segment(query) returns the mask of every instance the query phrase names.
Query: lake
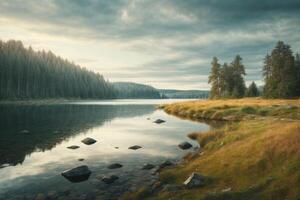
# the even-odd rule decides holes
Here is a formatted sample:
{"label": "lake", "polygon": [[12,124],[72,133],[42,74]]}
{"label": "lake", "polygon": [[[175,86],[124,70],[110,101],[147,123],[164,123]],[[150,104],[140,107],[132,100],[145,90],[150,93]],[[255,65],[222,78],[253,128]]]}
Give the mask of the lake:
{"label": "lake", "polygon": [[[179,160],[188,152],[193,150],[182,150],[177,147],[180,142],[188,141],[196,147],[198,146],[195,142],[188,139],[187,134],[194,131],[205,131],[212,128],[206,124],[184,120],[168,115],[161,110],[156,109],[157,104],[174,102],[179,100],[116,100],[112,101],[78,101],[47,105],[0,105],[0,200],[25,199],[31,200],[37,198],[43,199],[46,195],[48,199],[116,199],[125,192],[134,190],[140,186],[153,182],[157,178],[154,174],[155,169],[149,170],[140,170],[144,164],[149,163],[157,166],[167,160],[175,162]],[[92,172],[88,180],[78,183],[73,183],[61,176],[61,172],[81,165],[87,165]],[[100,179],[105,175],[115,175],[119,177],[113,184],[106,184]],[[93,138],[98,141],[92,145],[85,145],[80,141],[87,137]],[[118,169],[108,169],[107,166],[113,163],[119,163],[124,166]],[[142,149],[134,150],[127,149],[133,145],[141,145]],[[157,119],[163,119],[167,123],[157,124],[152,122]],[[76,145],[81,147],[73,150],[65,147]],[[77,159],[85,159],[81,162]]]}

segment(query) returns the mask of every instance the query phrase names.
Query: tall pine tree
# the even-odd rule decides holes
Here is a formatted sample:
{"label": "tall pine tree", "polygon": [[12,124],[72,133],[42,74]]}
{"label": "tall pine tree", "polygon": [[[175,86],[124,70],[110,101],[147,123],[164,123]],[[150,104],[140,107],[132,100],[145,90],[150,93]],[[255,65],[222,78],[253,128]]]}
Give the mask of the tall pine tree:
{"label": "tall pine tree", "polygon": [[220,98],[221,94],[220,82],[220,78],[221,68],[219,63],[217,57],[214,57],[212,62],[211,65],[211,70],[208,83],[212,84],[210,93],[211,98]]}

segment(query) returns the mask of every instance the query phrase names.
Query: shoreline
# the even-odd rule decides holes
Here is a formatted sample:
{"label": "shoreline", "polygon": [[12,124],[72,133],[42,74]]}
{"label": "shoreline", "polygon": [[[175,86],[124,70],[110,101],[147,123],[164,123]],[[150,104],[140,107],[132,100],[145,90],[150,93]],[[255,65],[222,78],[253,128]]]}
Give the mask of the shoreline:
{"label": "shoreline", "polygon": [[[266,100],[255,98],[231,100],[222,101],[218,100],[214,100],[203,102],[197,101],[176,103],[160,107],[167,113],[185,119],[196,121],[203,121],[203,115],[207,119],[217,120],[225,117],[229,117],[229,124],[204,133],[192,133],[188,135],[191,139],[197,140],[201,147],[200,151],[182,158],[183,162],[171,168],[163,169],[159,174],[159,182],[162,187],[153,192],[153,188],[141,188],[135,192],[124,196],[124,199],[145,199],[158,200],[171,198],[175,200],[184,199],[215,200],[228,199],[256,199],[273,200],[274,195],[278,196],[274,199],[294,199],[300,195],[300,189],[297,188],[298,182],[298,178],[291,178],[287,180],[286,177],[300,177],[300,172],[293,170],[300,168],[299,154],[300,150],[296,141],[300,141],[300,100]],[[188,189],[183,186],[183,182],[194,172],[207,177],[208,181],[203,187],[197,187],[192,189]],[[283,169],[290,169],[286,172],[281,170]],[[280,193],[277,192],[283,190],[286,192]]]}

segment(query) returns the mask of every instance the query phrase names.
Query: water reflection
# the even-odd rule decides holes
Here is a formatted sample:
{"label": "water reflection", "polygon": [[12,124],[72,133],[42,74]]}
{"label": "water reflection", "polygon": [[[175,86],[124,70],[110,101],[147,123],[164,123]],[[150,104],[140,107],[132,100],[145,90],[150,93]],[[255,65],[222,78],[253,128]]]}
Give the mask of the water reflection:
{"label": "water reflection", "polygon": [[[176,144],[189,139],[185,135],[192,131],[202,131],[210,129],[208,125],[179,119],[166,114],[162,111],[156,110],[154,105],[132,105],[118,105],[76,104],[41,106],[0,106],[0,156],[0,162],[13,165],[0,169],[0,199],[34,199],[38,193],[48,194],[50,190],[60,193],[71,192],[70,198],[75,199],[73,195],[88,195],[87,199],[93,199],[97,197],[103,199],[117,199],[122,193],[147,182],[153,180],[152,171],[140,170],[145,163],[150,163],[156,166],[167,159],[180,159],[186,152],[179,149]],[[87,181],[79,183],[71,183],[59,174],[66,170],[80,165],[87,165],[92,173]],[[112,185],[104,184],[100,178],[104,176],[116,175],[120,178]],[[96,139],[97,143],[87,146],[80,141],[87,137]],[[121,163],[123,168],[111,170],[106,167],[113,163]],[[159,118],[163,119],[167,122],[159,125],[151,122]],[[139,145],[143,148],[134,151],[127,148],[134,145]],[[77,144],[80,148],[73,150],[66,147]],[[21,130],[29,130],[31,133],[20,133]],[[84,161],[77,160],[84,157]]]}
{"label": "water reflection", "polygon": [[[139,116],[153,112],[153,106],[135,106],[131,105],[123,106],[118,106],[106,105],[107,106],[85,105],[86,106],[69,104],[67,105],[35,106],[19,106],[21,105],[0,106],[0,165],[7,163],[11,165],[21,164],[24,160],[25,156],[35,151],[43,151],[51,149],[64,140],[81,132],[83,132],[93,127],[102,125],[103,123],[108,122],[117,117],[121,118]],[[22,133],[22,130],[28,130],[30,133]]]}

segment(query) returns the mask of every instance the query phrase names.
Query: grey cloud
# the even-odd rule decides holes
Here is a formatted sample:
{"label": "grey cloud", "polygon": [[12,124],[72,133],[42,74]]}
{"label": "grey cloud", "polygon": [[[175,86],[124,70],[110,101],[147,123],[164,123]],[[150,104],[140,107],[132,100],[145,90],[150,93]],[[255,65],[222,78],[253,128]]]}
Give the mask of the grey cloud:
{"label": "grey cloud", "polygon": [[[52,35],[62,35],[77,39],[92,40],[104,39],[113,40],[124,43],[129,51],[135,51],[147,54],[160,54],[160,58],[139,66],[127,67],[128,71],[123,73],[111,72],[110,77],[126,79],[134,73],[129,71],[133,69],[139,76],[151,78],[156,76],[156,81],[163,83],[168,76],[167,80],[176,83],[190,85],[192,81],[197,81],[194,75],[189,81],[182,80],[181,76],[189,77],[196,74],[208,76],[210,68],[210,61],[213,56],[219,57],[221,63],[226,62],[230,63],[236,54],[240,54],[244,59],[244,63],[248,72],[247,80],[261,80],[261,70],[264,55],[271,50],[278,40],[283,40],[289,43],[295,51],[300,51],[300,26],[300,0],[228,0],[224,1],[218,0],[173,0],[169,1],[149,0],[116,0],[112,1],[104,0],[30,0],[24,1],[16,0],[0,1],[0,18],[7,18],[29,23],[36,24],[29,27],[32,31],[41,32]],[[168,54],[179,53],[179,57],[169,58]],[[207,80],[200,79],[201,84],[206,84]],[[199,58],[199,63],[193,62]]]}

